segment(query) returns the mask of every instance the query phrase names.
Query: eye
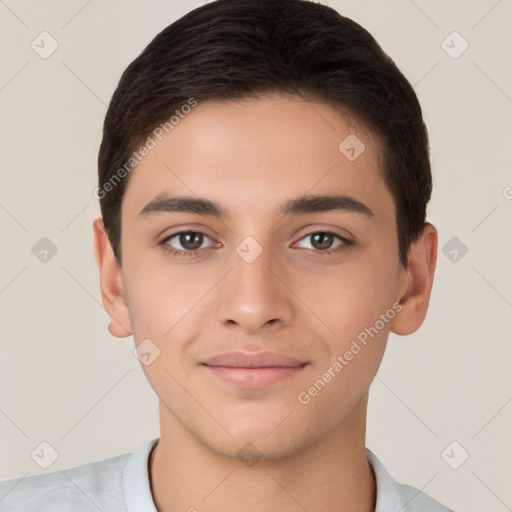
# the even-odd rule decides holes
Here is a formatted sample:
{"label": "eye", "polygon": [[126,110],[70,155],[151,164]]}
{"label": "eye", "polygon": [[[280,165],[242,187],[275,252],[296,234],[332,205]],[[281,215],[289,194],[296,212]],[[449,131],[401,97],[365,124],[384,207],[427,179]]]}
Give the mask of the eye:
{"label": "eye", "polygon": [[[305,240],[310,239],[309,247],[304,248],[311,249],[328,254],[330,254],[335,249],[345,250],[352,245],[352,242],[344,237],[332,231],[326,230],[313,232],[306,235],[300,240]],[[338,241],[337,245],[332,245],[336,242],[336,238]]]}
{"label": "eye", "polygon": [[[169,235],[162,240],[159,244],[163,250],[175,256],[180,256],[188,257],[198,255],[199,251],[206,248],[214,246],[220,247],[222,245],[218,243],[207,244],[207,240],[212,240],[206,234],[200,231],[184,230]],[[307,246],[302,248],[311,249],[320,254],[326,255],[339,250],[346,250],[354,243],[339,234],[329,230],[322,230],[307,234],[300,241],[310,239],[309,247]]]}
{"label": "eye", "polygon": [[176,255],[183,256],[193,256],[201,249],[209,246],[205,243],[206,239],[211,240],[206,234],[199,231],[181,231],[170,235],[163,239],[160,243],[163,249]]}

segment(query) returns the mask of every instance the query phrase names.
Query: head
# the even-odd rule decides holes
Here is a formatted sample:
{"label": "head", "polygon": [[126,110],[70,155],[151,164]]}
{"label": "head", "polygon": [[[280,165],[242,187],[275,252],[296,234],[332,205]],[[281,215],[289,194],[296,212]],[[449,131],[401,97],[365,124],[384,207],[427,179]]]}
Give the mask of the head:
{"label": "head", "polygon": [[[119,337],[133,334],[137,345],[145,343],[155,358],[143,369],[161,401],[161,414],[219,452],[233,454],[246,442],[253,442],[268,458],[291,453],[341,428],[364,404],[370,384],[382,358],[389,332],[408,335],[420,327],[427,310],[437,250],[436,229],[425,220],[432,187],[427,134],[417,97],[407,80],[366,30],[329,7],[301,0],[219,0],[192,11],[163,30],[125,70],[108,108],[99,155],[99,197],[102,217],[95,222],[96,258],[100,269],[102,297],[111,319],[110,332]],[[299,360],[301,369],[279,382],[257,388],[231,385],[211,372],[208,360],[231,349],[249,352],[273,351]],[[296,410],[282,429],[267,435],[292,409]]]}

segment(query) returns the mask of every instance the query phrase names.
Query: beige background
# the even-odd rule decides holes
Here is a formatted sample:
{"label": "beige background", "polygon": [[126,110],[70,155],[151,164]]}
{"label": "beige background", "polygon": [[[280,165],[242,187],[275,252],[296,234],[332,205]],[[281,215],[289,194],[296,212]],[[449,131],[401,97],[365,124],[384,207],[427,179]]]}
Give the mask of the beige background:
{"label": "beige background", "polygon": [[[96,159],[105,109],[123,70],[157,32],[202,1],[5,0],[0,2],[0,32],[3,60],[0,76],[0,104],[2,113],[0,215],[1,232],[0,295],[2,345],[0,388],[0,480],[49,472],[131,451],[158,435],[157,401],[132,353],[133,339],[118,340],[107,333],[108,318],[102,306],[92,248],[92,221],[100,209],[92,194],[96,181]],[[449,1],[440,0],[348,1],[325,2],[363,25],[372,33],[416,87],[430,132],[435,189],[428,216],[440,232],[440,253],[429,315],[423,327],[411,337],[392,336],[383,364],[371,390],[367,446],[377,454],[394,477],[422,489],[455,510],[497,512],[512,510],[512,353],[511,336],[512,300],[512,192],[511,153],[512,75],[510,63],[512,0]],[[43,440],[59,452],[56,461],[45,471],[30,456]],[[45,60],[30,47],[42,31],[48,31],[60,47]],[[469,43],[469,48],[456,59],[449,56],[440,44],[455,30]],[[59,251],[44,264],[31,251],[42,237],[48,237]],[[454,236],[469,249],[454,262],[441,249]],[[458,469],[451,469],[440,454],[453,440],[461,445],[448,450],[450,463],[458,462],[464,448],[470,456]],[[463,41],[453,36],[446,41],[452,53],[462,48]]]}

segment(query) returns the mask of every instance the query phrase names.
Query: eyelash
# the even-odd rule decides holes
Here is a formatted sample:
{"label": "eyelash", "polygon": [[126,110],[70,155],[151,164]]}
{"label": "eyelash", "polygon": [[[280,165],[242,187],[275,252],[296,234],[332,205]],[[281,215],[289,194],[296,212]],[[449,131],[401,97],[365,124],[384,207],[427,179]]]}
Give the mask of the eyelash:
{"label": "eyelash", "polygon": [[[209,238],[207,234],[198,230],[182,230],[184,231],[179,231],[167,236],[162,240],[159,243],[163,250],[173,256],[182,257],[193,257],[199,255],[197,254],[205,248],[188,251],[184,250],[177,250],[168,245],[167,242],[178,235],[185,234],[199,234]],[[333,249],[319,250],[312,249],[316,252],[323,255],[329,255],[339,250],[344,251],[348,250],[353,244],[353,242],[340,235],[336,232],[328,229],[310,232],[306,234],[300,240],[319,233],[326,234],[331,234],[344,243]]]}

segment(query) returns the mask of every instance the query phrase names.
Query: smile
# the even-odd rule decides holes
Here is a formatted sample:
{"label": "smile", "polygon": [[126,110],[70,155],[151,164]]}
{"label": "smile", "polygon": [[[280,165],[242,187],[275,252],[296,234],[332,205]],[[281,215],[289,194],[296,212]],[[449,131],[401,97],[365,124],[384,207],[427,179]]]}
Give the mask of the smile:
{"label": "smile", "polygon": [[213,357],[201,364],[210,374],[223,381],[236,387],[254,389],[269,387],[277,383],[295,376],[301,372],[308,363],[285,355],[267,352],[254,354],[239,352],[230,352]]}

